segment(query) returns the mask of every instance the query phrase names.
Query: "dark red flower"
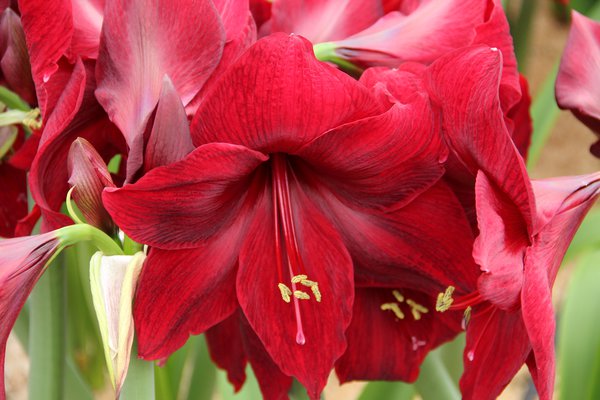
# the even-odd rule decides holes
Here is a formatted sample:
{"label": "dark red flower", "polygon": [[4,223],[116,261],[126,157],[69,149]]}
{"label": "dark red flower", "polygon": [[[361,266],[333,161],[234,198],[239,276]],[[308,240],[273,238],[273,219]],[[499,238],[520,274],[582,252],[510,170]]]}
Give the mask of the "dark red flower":
{"label": "dark red flower", "polygon": [[182,161],[150,171],[136,183],[119,189],[105,189],[103,199],[107,209],[119,226],[133,239],[152,246],[139,286],[134,313],[141,357],[156,359],[166,357],[184,343],[190,333],[200,333],[229,317],[239,306],[274,364],[286,375],[293,375],[306,386],[312,398],[318,396],[334,363],[346,350],[345,332],[350,324],[354,299],[354,281],[358,286],[412,287],[427,293],[447,282],[468,281],[472,238],[461,208],[447,187],[439,182],[446,153],[425,95],[417,92],[409,103],[389,107],[357,81],[315,59],[310,43],[298,36],[274,35],[259,41],[228,70],[199,108],[192,125],[192,138],[197,148]]}

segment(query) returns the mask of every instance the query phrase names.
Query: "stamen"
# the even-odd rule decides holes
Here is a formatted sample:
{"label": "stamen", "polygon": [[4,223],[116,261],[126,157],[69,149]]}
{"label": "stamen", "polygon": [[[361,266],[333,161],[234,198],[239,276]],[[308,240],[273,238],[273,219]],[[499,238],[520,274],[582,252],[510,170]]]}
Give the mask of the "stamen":
{"label": "stamen", "polygon": [[299,283],[308,278],[307,275],[295,275],[297,276],[293,276],[291,280],[293,284],[294,283]]}
{"label": "stamen", "polygon": [[302,300],[309,300],[310,298],[310,296],[305,292],[299,290],[295,290],[294,293],[293,292],[295,298]]}
{"label": "stamen", "polygon": [[403,302],[404,300],[404,296],[397,290],[393,290],[392,293],[398,302]]}
{"label": "stamen", "polygon": [[409,298],[406,302],[411,308],[411,312],[413,316],[413,318],[417,321],[421,319],[421,314],[428,313],[428,309],[420,304],[410,299]]}
{"label": "stamen", "polygon": [[396,303],[385,303],[381,304],[380,309],[383,311],[391,311],[395,314],[398,319],[404,319],[405,317],[404,313],[401,311],[399,305]]}
{"label": "stamen", "polygon": [[463,316],[463,319],[461,323],[461,326],[463,330],[466,330],[471,318],[472,308],[473,307],[469,306],[465,309]]}
{"label": "stamen", "polygon": [[439,293],[437,298],[436,305],[436,311],[440,312],[444,312],[448,310],[454,301],[455,300],[451,297],[455,289],[455,287],[451,286],[449,286],[445,291],[444,293]]}
{"label": "stamen", "polygon": [[314,295],[317,302],[321,302],[321,294],[320,292],[317,284],[316,284],[312,286],[311,285],[311,289],[313,293],[313,295]]}
{"label": "stamen", "polygon": [[290,289],[284,284],[279,282],[278,287],[280,289],[281,295],[283,299],[286,303],[290,303],[291,299],[290,296],[292,293]]}

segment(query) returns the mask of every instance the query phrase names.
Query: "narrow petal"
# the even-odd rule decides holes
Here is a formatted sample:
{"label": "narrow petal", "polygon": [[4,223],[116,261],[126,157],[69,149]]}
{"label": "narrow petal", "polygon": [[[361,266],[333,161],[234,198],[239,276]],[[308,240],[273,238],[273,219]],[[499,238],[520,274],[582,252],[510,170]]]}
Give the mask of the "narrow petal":
{"label": "narrow petal", "polygon": [[480,234],[475,241],[473,248],[473,257],[483,272],[479,279],[478,288],[482,296],[498,307],[505,310],[512,308],[518,304],[523,283],[524,260],[527,247],[531,244],[525,225],[520,213],[512,202],[490,182],[484,173],[480,171],[477,176],[476,187],[476,201],[477,217]]}
{"label": "narrow petal", "polygon": [[461,324],[462,315],[454,313],[436,313],[435,308],[435,298],[429,294],[407,289],[393,289],[357,289],[356,294],[352,322],[347,333],[349,347],[336,364],[336,372],[342,383],[353,380],[398,380],[413,382],[419,374],[419,367],[428,352],[462,331]]}
{"label": "narrow petal", "polygon": [[90,262],[90,278],[92,298],[101,333],[107,365],[111,382],[118,398],[122,386],[126,377],[129,364],[134,334],[132,307],[133,298],[142,266],[146,257],[144,253],[140,252],[132,256],[106,256],[100,252],[96,252]]}
{"label": "narrow petal", "polygon": [[97,69],[98,85],[96,96],[112,120],[122,131],[129,147],[128,176],[132,176],[142,164],[143,134],[148,117],[155,107],[159,97],[164,75],[168,74],[184,104],[192,100],[218,64],[224,44],[224,34],[219,15],[210,0],[188,0],[180,2],[161,0],[143,1],[114,0],[106,5]]}
{"label": "narrow petal", "polygon": [[368,27],[384,14],[380,3],[376,1],[350,0],[289,0],[274,2],[271,9],[272,16],[271,21],[271,32],[295,33],[305,37],[314,43],[343,39]]}
{"label": "narrow petal", "polygon": [[226,370],[229,382],[234,386],[235,392],[238,392],[242,387],[246,379],[246,375],[245,371],[247,362],[247,358],[244,347],[243,337],[240,325],[238,312],[234,312],[231,316],[207,330],[205,335],[209,351],[212,359],[219,368]]}
{"label": "narrow petal", "polygon": [[496,309],[481,310],[476,308],[472,313],[471,319],[467,328],[467,341],[464,354],[464,372],[460,381],[461,392],[464,400],[491,400],[496,399],[523,365],[531,349],[520,310],[506,312]]}
{"label": "narrow petal", "polygon": [[344,125],[329,131],[300,149],[297,154],[309,163],[309,167],[336,192],[343,193],[345,200],[354,202],[358,205],[366,207],[374,207],[394,204],[398,207],[411,201],[422,192],[433,185],[445,173],[442,164],[446,157],[444,146],[427,99],[420,97],[409,105],[396,105],[384,114]]}
{"label": "narrow petal", "polygon": [[[240,265],[237,277],[237,295],[244,314],[272,359],[284,374],[296,377],[306,388],[310,397],[317,400],[324,386],[335,361],[339,358],[346,348],[345,331],[350,322],[352,305],[354,296],[352,262],[339,236],[335,230],[309,199],[296,185],[292,185],[291,194],[299,253],[304,267],[304,271],[279,270],[277,258],[278,251],[275,247],[275,224],[270,193],[256,206],[257,211],[240,253]],[[305,291],[309,299],[285,302],[278,287],[280,283],[295,288],[290,284],[291,276],[303,273],[312,281],[316,282],[320,291],[319,297],[299,283],[296,290]]]}
{"label": "narrow petal", "polygon": [[33,79],[36,86],[37,95],[44,117],[46,114],[44,86],[58,69],[58,62],[69,47],[73,33],[73,24],[69,0],[29,0],[19,2],[19,9],[29,51]]}
{"label": "narrow petal", "polygon": [[148,171],[156,167],[169,164],[181,160],[194,149],[191,139],[187,117],[181,100],[174,87],[172,82],[166,74],[163,80],[163,85],[155,115],[151,132],[146,145],[144,157],[145,157],[144,166],[145,170]]}
{"label": "narrow petal", "polygon": [[231,66],[200,107],[192,123],[192,138],[196,146],[211,142],[224,142],[244,145],[252,149],[267,152],[291,152],[328,130],[344,123],[379,114],[380,107],[363,86],[345,74],[315,59],[311,44],[300,36],[277,34],[258,41]]}
{"label": "narrow petal", "polygon": [[[598,69],[600,62],[600,23],[573,11],[571,28],[566,46],[562,56],[556,84],[556,99],[561,108],[570,110],[584,123],[598,135],[600,135],[600,97],[598,91],[594,89],[600,85],[600,77]],[[583,53],[586,57],[580,57]]]}
{"label": "narrow petal", "polygon": [[198,148],[180,162],[153,169],[135,184],[126,185],[120,189],[107,188],[103,195],[104,204],[117,225],[136,241],[158,247],[170,249],[195,247],[202,244],[204,240],[216,234],[244,212],[244,202],[253,200],[250,191],[252,183],[252,173],[268,158],[264,155],[241,146],[218,143],[213,143]]}
{"label": "narrow petal", "polygon": [[253,330],[248,322],[241,312],[239,314],[240,327],[243,334],[244,344],[244,348],[255,375],[260,387],[264,399],[269,400],[289,400],[288,393],[291,388],[293,380],[291,377],[283,373],[270,356],[259,338]]}
{"label": "narrow petal", "polygon": [[0,29],[6,36],[6,50],[1,59],[0,64],[4,78],[12,89],[24,100],[31,105],[36,103],[35,91],[27,49],[24,32],[20,19],[15,12],[8,8],[2,14],[2,19]]}
{"label": "narrow petal", "polygon": [[534,224],[535,206],[531,187],[524,163],[515,146],[508,132],[500,105],[498,93],[502,66],[502,55],[497,49],[479,46],[459,50],[441,58],[429,67],[429,77],[426,81],[435,102],[441,107],[444,133],[450,147],[474,177],[479,169],[484,171],[486,175],[518,208],[526,223],[527,230],[531,235],[535,231]]}
{"label": "narrow petal", "polygon": [[82,138],[78,138],[71,145],[68,157],[69,179],[69,184],[74,187],[73,194],[73,199],[82,213],[88,223],[106,232],[110,232],[114,229],[114,225],[102,203],[102,192],[105,187],[114,187],[113,181],[105,163],[100,156],[89,142]]}

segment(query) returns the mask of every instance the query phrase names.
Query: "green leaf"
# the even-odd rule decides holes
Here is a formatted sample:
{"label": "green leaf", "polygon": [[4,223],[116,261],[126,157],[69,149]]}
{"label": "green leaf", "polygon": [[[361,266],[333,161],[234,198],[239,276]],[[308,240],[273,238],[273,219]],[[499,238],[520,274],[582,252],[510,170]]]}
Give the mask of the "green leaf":
{"label": "green leaf", "polygon": [[587,254],[581,258],[571,278],[559,322],[558,339],[558,368],[560,379],[560,389],[559,400],[566,400],[575,399],[582,400],[592,400],[600,398],[600,336],[600,318],[600,291],[598,291],[598,282],[600,282],[600,250]]}
{"label": "green leaf", "polygon": [[462,397],[457,387],[442,361],[439,348],[429,353],[429,354],[422,363],[420,375],[415,383],[418,392],[424,400],[458,400]]}
{"label": "green leaf", "polygon": [[67,360],[67,366],[65,380],[65,400],[93,400],[94,398],[92,391],[83,379],[74,363],[70,360]]}
{"label": "green leaf", "polygon": [[[213,398],[213,394],[215,387],[216,368],[210,358],[206,341],[204,335],[190,337],[188,343],[193,346],[189,353],[191,356],[189,360],[186,364],[183,376],[190,378],[182,380],[179,399],[196,400],[209,400]],[[183,396],[184,392],[187,396]]]}
{"label": "green leaf", "polygon": [[572,241],[566,254],[563,262],[567,262],[581,254],[587,251],[600,248],[600,208],[597,208],[590,211],[582,223]]}
{"label": "green leaf", "polygon": [[533,133],[531,139],[531,144],[529,149],[527,165],[529,170],[533,168],[539,159],[540,153],[550,134],[560,111],[555,101],[554,88],[556,78],[558,70],[558,62],[556,64],[546,79],[541,89],[534,99],[531,108],[531,114],[533,125]]}
{"label": "green leaf", "polygon": [[244,400],[261,399],[262,395],[258,383],[250,366],[248,365],[246,369],[246,373],[247,377],[243,387],[238,393],[234,393],[233,386],[228,381],[226,372],[219,369],[216,374],[217,379],[217,388],[222,400]]}
{"label": "green leaf", "polygon": [[416,392],[414,386],[410,384],[402,382],[372,382],[367,384],[358,400],[376,400],[390,398],[388,399],[401,400],[409,400],[413,399]]}
{"label": "green leaf", "polygon": [[137,357],[137,343],[134,342],[132,353],[128,370],[128,373],[121,391],[121,395],[120,400],[155,400],[154,366],[154,362],[146,361],[142,360]]}

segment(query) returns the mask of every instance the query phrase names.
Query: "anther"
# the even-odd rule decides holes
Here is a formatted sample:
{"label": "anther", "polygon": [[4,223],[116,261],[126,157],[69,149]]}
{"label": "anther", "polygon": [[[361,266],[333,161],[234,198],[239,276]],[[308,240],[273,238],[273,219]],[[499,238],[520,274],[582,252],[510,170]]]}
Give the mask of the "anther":
{"label": "anther", "polygon": [[291,280],[293,284],[294,283],[299,283],[307,279],[308,278],[307,275],[295,275],[297,276],[293,276]]}
{"label": "anther", "polygon": [[403,302],[404,300],[404,296],[397,290],[393,290],[392,293],[394,297],[395,297],[398,302]]}
{"label": "anther", "polygon": [[278,287],[281,293],[282,298],[286,303],[290,303],[291,299],[291,297],[290,297],[292,293],[290,289],[284,284],[279,282]]}
{"label": "anther", "polygon": [[310,296],[305,292],[299,290],[295,290],[293,293],[294,297],[301,300],[306,300],[310,299]]}
{"label": "anther", "polygon": [[421,314],[428,313],[428,309],[420,304],[410,299],[407,299],[406,303],[411,307],[411,312],[413,316],[413,318],[417,321],[421,319]]}
{"label": "anther", "polygon": [[465,310],[463,315],[463,319],[461,323],[461,326],[463,330],[465,330],[469,323],[471,318],[472,307],[470,306],[468,306]]}
{"label": "anther", "polygon": [[381,304],[380,309],[383,311],[391,311],[395,314],[398,319],[404,319],[405,317],[404,313],[401,311],[399,305],[396,303],[385,303]]}
{"label": "anther", "polygon": [[436,311],[440,312],[444,312],[448,310],[454,301],[455,300],[451,297],[455,289],[455,287],[451,286],[449,286],[445,291],[444,293],[439,293],[437,298],[436,305]]}
{"label": "anther", "polygon": [[318,286],[315,282],[315,285],[310,286],[314,296],[317,302],[321,302],[321,294],[319,290]]}

